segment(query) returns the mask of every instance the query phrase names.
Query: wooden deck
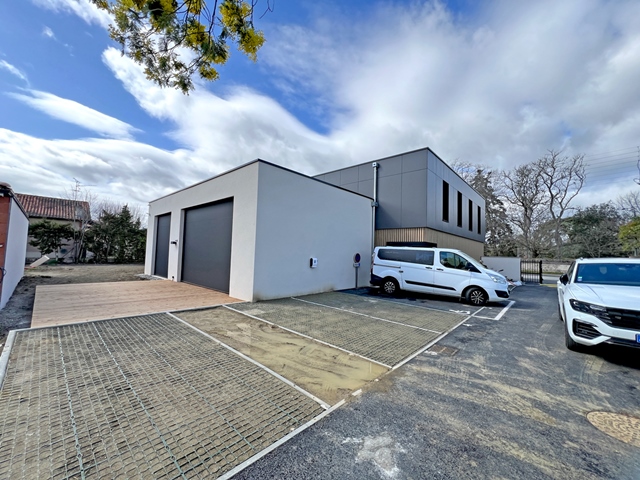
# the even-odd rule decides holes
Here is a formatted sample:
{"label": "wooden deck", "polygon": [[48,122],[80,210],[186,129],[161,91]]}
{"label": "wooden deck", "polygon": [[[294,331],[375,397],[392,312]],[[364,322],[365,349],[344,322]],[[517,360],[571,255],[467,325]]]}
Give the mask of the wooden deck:
{"label": "wooden deck", "polygon": [[115,282],[37,286],[32,318],[31,327],[37,327],[68,324],[94,320],[113,318],[210,306],[238,302],[242,301],[220,292],[197,286],[165,280],[149,281]]}

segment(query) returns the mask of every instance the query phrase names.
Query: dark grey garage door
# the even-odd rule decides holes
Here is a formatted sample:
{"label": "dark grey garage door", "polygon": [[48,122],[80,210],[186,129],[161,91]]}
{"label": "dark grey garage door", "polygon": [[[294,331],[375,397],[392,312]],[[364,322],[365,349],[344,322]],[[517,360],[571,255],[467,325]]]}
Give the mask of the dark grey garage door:
{"label": "dark grey garage door", "polygon": [[155,263],[154,274],[166,278],[168,275],[168,259],[170,240],[170,229],[171,213],[157,217],[156,232],[156,242]]}
{"label": "dark grey garage door", "polygon": [[182,281],[211,288],[225,293],[229,293],[231,254],[231,244],[233,217],[233,198],[223,201],[193,208],[185,211],[182,275]]}

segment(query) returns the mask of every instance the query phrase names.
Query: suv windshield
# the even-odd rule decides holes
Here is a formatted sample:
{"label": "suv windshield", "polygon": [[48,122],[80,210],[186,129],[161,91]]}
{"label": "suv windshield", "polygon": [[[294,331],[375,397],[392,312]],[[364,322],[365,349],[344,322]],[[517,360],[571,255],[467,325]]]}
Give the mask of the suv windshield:
{"label": "suv windshield", "polygon": [[609,285],[632,286],[640,286],[640,264],[630,263],[589,263],[585,264],[578,264],[575,283],[583,283]]}

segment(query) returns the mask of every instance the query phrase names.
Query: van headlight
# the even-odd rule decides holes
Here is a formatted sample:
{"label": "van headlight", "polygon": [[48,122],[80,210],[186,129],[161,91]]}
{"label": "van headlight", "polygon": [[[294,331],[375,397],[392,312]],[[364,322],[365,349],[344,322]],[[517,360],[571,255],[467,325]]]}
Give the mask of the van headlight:
{"label": "van headlight", "polygon": [[502,284],[506,284],[507,283],[505,278],[501,276],[492,274],[489,274],[489,277],[496,283]]}

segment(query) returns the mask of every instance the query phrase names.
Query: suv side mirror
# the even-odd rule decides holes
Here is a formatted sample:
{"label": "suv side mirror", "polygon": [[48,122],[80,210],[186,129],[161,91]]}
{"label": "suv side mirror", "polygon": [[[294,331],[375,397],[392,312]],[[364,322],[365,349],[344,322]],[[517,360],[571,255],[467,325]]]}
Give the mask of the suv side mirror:
{"label": "suv side mirror", "polygon": [[562,274],[559,279],[562,284],[566,285],[568,283],[569,279],[567,275],[568,274]]}

